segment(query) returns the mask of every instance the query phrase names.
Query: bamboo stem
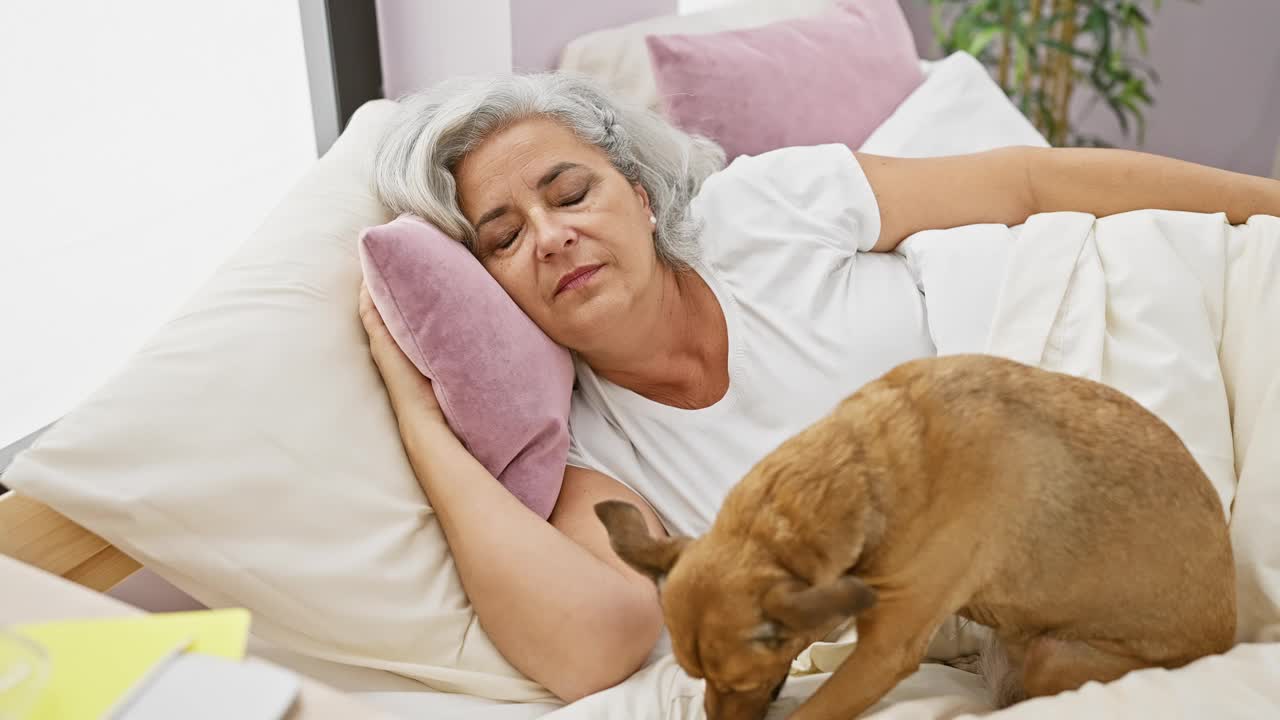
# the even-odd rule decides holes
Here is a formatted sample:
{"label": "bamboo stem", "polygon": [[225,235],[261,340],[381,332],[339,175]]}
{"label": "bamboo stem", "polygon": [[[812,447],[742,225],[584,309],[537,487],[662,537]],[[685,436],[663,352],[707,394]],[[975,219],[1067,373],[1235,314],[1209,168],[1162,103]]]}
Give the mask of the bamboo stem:
{"label": "bamboo stem", "polygon": [[[1058,145],[1056,122],[1056,101],[1058,93],[1057,52],[1046,47],[1046,57],[1043,88],[1045,104],[1045,112],[1049,115],[1047,124],[1050,129],[1046,135],[1048,142],[1054,146]],[[1055,21],[1048,27],[1047,35],[1051,40],[1060,41],[1060,23]],[[1053,0],[1048,11],[1051,16],[1056,16],[1061,10],[1062,0]]]}
{"label": "bamboo stem", "polygon": [[[1020,79],[1020,93],[1023,98],[1030,102],[1031,84],[1031,76],[1034,72],[1040,82],[1040,88],[1043,89],[1043,65],[1033,62],[1029,58],[1027,70]],[[1029,25],[1033,27],[1039,20],[1042,14],[1042,0],[1031,0],[1029,20]],[[1044,120],[1037,104],[1032,115],[1033,123],[1041,134],[1046,132]],[[1033,30],[1030,36],[1032,45],[1026,49],[1029,56],[1033,56],[1038,59],[1039,53],[1039,41],[1038,34]],[[1034,71],[1032,65],[1039,65],[1040,71]]]}
{"label": "bamboo stem", "polygon": [[1012,37],[1013,11],[1012,3],[1007,3],[1004,8],[1003,17],[1002,48],[998,72],[998,79],[1001,89],[1008,92],[1010,88],[1008,75],[1011,62],[1013,35]]}
{"label": "bamboo stem", "polygon": [[[1073,82],[1074,78],[1073,67],[1074,59],[1070,53],[1065,51],[1060,51],[1060,94],[1058,100],[1058,123],[1060,144],[1065,144],[1068,136],[1070,121],[1070,102],[1073,91]],[[1066,15],[1063,25],[1062,43],[1065,48],[1073,48],[1077,29],[1076,16],[1076,0],[1064,0],[1064,7]]]}

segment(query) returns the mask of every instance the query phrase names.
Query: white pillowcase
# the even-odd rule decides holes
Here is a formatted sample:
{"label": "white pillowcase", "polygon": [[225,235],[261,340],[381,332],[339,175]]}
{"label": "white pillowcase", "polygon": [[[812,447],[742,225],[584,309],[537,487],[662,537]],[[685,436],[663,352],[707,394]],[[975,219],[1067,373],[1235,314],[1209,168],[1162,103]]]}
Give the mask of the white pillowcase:
{"label": "white pillowcase", "polygon": [[[956,53],[932,65],[925,80],[866,141],[858,150],[873,154],[903,157],[932,157],[979,152],[1010,145],[1048,146],[1045,140],[1011,102],[978,61],[966,53]],[[1000,286],[1012,246],[1013,233],[1001,227],[998,233],[988,226],[971,226],[947,231],[923,231],[904,240],[896,249],[906,260],[924,297],[932,340],[940,355],[984,352]]]}
{"label": "white pillowcase", "polygon": [[357,316],[357,294],[361,273],[356,250],[359,231],[390,219],[372,192],[371,168],[375,145],[396,104],[377,100],[359,110],[341,137],[226,266],[112,380],[48,431],[6,471],[5,484],[48,505],[107,540],[207,606],[244,606],[253,612],[255,633],[275,645],[328,661],[395,671],[439,689],[505,700],[534,701],[552,697],[509,665],[483,634],[459,582],[444,537],[406,460],[393,415]]}
{"label": "white pillowcase", "polygon": [[788,18],[815,15],[832,6],[835,0],[742,0],[721,8],[687,15],[666,15],[586,34],[569,42],[562,53],[559,70],[583,73],[599,81],[617,97],[660,111],[662,107],[644,38],[648,35],[677,34],[703,34],[761,26]]}
{"label": "white pillowcase", "polygon": [[926,79],[863,144],[858,150],[872,154],[903,157],[933,157],[972,153],[1010,145],[1048,146],[1046,140],[1016,108],[977,59],[966,53],[958,52],[929,66]]}

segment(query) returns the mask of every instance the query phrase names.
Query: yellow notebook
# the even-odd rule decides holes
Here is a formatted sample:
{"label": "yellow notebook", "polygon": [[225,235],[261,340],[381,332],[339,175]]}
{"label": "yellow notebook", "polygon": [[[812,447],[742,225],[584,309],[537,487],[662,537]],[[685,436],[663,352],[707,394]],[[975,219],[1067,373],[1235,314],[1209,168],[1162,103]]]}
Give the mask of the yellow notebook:
{"label": "yellow notebook", "polygon": [[74,720],[99,718],[158,662],[181,650],[238,660],[243,658],[250,620],[250,613],[242,608],[204,611],[154,614],[112,619],[59,621],[18,626],[11,628],[41,644],[52,659],[49,681],[33,709],[30,720]]}

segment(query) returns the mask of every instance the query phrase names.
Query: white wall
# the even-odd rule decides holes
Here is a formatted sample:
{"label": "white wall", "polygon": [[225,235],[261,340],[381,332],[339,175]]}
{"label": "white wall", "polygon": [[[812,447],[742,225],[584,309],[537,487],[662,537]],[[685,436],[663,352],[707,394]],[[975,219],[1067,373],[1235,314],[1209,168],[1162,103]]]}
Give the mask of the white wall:
{"label": "white wall", "polygon": [[57,418],[100,384],[161,324],[253,229],[314,158],[315,151],[297,2],[293,0],[225,0],[210,2],[59,0],[59,2],[0,2],[0,448]]}

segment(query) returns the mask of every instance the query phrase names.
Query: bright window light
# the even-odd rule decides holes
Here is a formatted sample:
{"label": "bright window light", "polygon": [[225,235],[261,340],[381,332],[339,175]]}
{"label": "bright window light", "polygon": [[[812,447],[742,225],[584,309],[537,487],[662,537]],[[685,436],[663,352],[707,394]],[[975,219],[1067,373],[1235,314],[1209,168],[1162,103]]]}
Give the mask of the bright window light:
{"label": "bright window light", "polygon": [[314,159],[315,145],[297,0],[223,0],[211,2],[61,0],[0,4],[0,448],[59,418],[110,377],[252,231]]}

